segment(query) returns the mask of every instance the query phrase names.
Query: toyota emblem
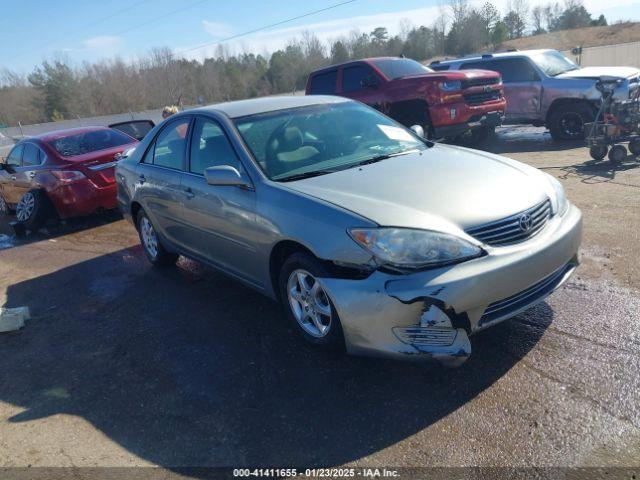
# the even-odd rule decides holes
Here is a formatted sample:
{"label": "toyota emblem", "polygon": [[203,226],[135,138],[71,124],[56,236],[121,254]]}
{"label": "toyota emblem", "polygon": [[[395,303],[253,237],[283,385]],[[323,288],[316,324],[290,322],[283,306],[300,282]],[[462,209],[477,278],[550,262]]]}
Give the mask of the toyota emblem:
{"label": "toyota emblem", "polygon": [[532,227],[533,220],[530,214],[526,213],[519,218],[519,227],[522,232],[528,232]]}

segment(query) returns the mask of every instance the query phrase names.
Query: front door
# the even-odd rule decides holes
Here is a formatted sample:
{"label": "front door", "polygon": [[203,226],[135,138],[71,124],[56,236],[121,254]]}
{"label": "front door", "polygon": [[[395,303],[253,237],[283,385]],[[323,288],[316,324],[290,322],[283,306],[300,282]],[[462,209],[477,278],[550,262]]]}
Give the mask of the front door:
{"label": "front door", "polygon": [[384,107],[384,95],[380,77],[375,72],[372,68],[365,64],[356,64],[348,66],[342,68],[341,95],[350,98],[360,101],[378,110],[383,111]]}
{"label": "front door", "polygon": [[198,256],[252,283],[257,283],[258,275],[258,265],[255,241],[255,191],[235,186],[214,186],[207,183],[204,177],[204,169],[213,166],[231,165],[246,176],[244,168],[222,127],[215,120],[205,117],[197,117],[193,125],[190,150],[188,171],[184,174],[181,187],[187,195],[184,205],[184,219],[188,229],[183,243]]}
{"label": "front door", "polygon": [[477,68],[495,71],[501,73],[507,104],[506,113],[507,121],[514,122],[529,122],[540,117],[541,113],[542,82],[540,76],[528,59],[519,57],[507,58],[470,62],[463,64],[462,69]]}

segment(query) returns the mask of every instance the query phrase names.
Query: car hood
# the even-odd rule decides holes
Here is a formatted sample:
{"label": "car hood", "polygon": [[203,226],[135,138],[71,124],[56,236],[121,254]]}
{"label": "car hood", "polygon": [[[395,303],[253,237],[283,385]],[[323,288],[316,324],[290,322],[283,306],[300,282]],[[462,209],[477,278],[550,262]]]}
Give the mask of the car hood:
{"label": "car hood", "polygon": [[588,78],[597,79],[601,77],[626,78],[638,77],[640,74],[640,69],[632,67],[585,67],[558,75],[556,78]]}
{"label": "car hood", "polygon": [[524,210],[548,198],[553,198],[552,188],[542,172],[534,168],[507,158],[469,149],[436,144],[427,150],[390,158],[376,163],[285,184],[290,188],[347,209],[380,225],[439,230],[456,234],[465,229],[503,218]]}

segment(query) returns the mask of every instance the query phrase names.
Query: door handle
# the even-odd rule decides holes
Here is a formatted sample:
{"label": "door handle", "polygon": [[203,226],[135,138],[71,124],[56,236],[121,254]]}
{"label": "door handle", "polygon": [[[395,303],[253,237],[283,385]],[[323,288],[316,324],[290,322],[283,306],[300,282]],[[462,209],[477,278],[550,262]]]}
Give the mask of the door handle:
{"label": "door handle", "polygon": [[14,175],[12,175],[11,178],[12,181],[15,181],[16,180],[16,176]]}
{"label": "door handle", "polygon": [[194,197],[196,195],[190,187],[186,187],[184,190],[186,196],[190,199]]}
{"label": "door handle", "polygon": [[144,175],[142,174],[139,175],[139,180],[138,180],[141,185],[145,183],[146,179]]}

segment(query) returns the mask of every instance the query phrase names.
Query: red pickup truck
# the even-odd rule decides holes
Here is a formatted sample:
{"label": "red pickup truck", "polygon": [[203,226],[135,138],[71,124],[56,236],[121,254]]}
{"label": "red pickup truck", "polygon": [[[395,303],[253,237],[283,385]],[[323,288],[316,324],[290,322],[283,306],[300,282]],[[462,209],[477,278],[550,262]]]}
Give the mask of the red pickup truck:
{"label": "red pickup truck", "polygon": [[492,71],[474,70],[436,72],[411,59],[392,57],[378,57],[354,61],[328,67],[312,72],[307,81],[306,94],[340,95],[361,101],[377,109],[406,126],[422,125],[428,138],[442,138],[453,139],[470,131],[477,141],[491,133],[502,122],[506,108],[506,103],[500,74]]}

